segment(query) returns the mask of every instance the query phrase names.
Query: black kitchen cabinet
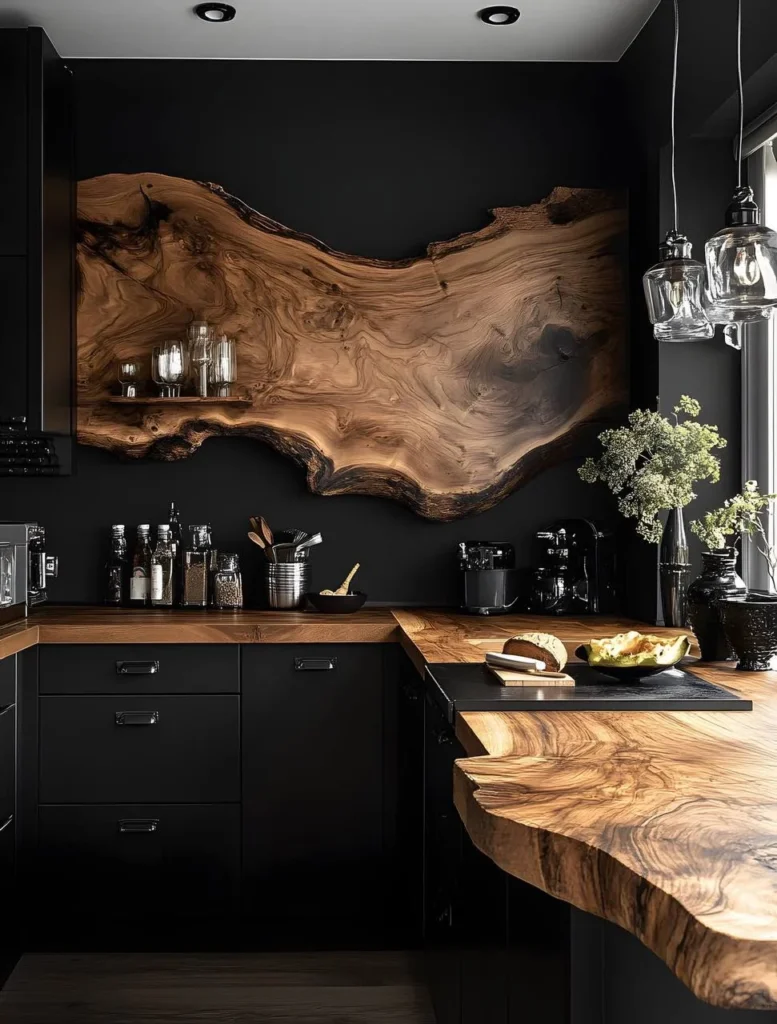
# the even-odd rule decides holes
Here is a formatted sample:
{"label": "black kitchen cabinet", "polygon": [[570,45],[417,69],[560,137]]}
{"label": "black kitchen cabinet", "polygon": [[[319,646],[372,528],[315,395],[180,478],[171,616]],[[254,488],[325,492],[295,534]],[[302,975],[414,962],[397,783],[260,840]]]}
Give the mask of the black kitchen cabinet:
{"label": "black kitchen cabinet", "polygon": [[25,678],[25,743],[38,743],[36,754],[27,749],[23,763],[35,778],[24,783],[25,822],[25,847],[31,850],[32,869],[25,874],[26,902],[35,931],[60,937],[73,924],[72,936],[81,942],[93,935],[120,937],[127,921],[147,928],[146,941],[175,932],[182,922],[198,919],[204,923],[238,914],[241,844],[240,680],[239,651],[235,645],[86,645],[42,646],[35,654],[36,680]]}
{"label": "black kitchen cabinet", "polygon": [[243,905],[246,914],[261,921],[265,931],[297,941],[356,942],[371,934],[382,934],[387,912],[387,832],[392,830],[386,814],[389,793],[383,745],[395,739],[385,735],[384,652],[380,645],[330,644],[244,646],[242,650],[243,780]]}
{"label": "black kitchen cabinet", "polygon": [[[66,473],[70,471],[74,376],[75,188],[71,74],[41,28],[0,29],[0,84],[5,101],[0,117],[4,156],[0,179],[0,290],[8,343],[4,349],[4,371],[0,379],[0,474]],[[31,439],[42,437],[48,441],[26,462],[18,442],[27,431]]]}
{"label": "black kitchen cabinet", "polygon": [[424,703],[425,721],[424,789],[425,793],[425,958],[430,994],[438,1024],[526,1024],[542,1019],[543,1024],[568,1024],[572,1018],[571,949],[571,906],[507,874],[474,847],[453,804],[453,776],[455,759],[467,756],[440,708],[428,694]]}
{"label": "black kitchen cabinet", "polygon": [[397,649],[393,676],[396,686],[389,681],[389,689],[393,691],[396,708],[397,839],[396,850],[397,875],[396,902],[398,913],[404,922],[404,946],[417,948],[422,943],[424,931],[424,689],[422,677],[401,650]]}
{"label": "black kitchen cabinet", "polygon": [[18,914],[16,878],[16,716],[16,681],[17,659],[15,655],[0,660],[0,890],[2,894],[2,914],[0,918],[0,985],[4,981],[14,964],[18,953]]}
{"label": "black kitchen cabinet", "polygon": [[53,927],[75,921],[98,921],[101,927],[126,921],[147,921],[150,939],[178,919],[223,917],[235,912],[239,878],[240,838],[240,805],[150,804],[42,806],[39,815],[39,853],[36,897]]}
{"label": "black kitchen cabinet", "polygon": [[40,701],[39,799],[42,804],[63,803],[195,803],[240,802],[240,725],[239,698],[235,695],[141,695],[127,696],[43,696]]}
{"label": "black kitchen cabinet", "polygon": [[239,646],[234,644],[77,644],[43,645],[39,650],[40,694],[159,694],[238,693],[240,689],[239,662]]}

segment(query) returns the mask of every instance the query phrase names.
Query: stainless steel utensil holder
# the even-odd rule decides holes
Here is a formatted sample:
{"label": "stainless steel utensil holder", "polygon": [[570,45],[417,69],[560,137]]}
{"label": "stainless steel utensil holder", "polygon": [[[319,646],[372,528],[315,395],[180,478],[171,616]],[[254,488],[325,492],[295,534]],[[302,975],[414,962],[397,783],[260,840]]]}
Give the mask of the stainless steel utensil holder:
{"label": "stainless steel utensil holder", "polygon": [[270,608],[275,609],[294,609],[302,606],[304,599],[304,595],[310,588],[310,564],[306,562],[295,562],[293,563],[267,563],[265,569],[265,596]]}

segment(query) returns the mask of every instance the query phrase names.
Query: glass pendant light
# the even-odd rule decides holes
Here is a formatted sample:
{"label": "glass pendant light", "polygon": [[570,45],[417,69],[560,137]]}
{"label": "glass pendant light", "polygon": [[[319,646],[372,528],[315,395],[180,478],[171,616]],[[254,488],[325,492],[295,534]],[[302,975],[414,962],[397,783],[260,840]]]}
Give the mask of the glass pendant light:
{"label": "glass pendant light", "polygon": [[715,333],[704,306],[705,274],[703,265],[691,258],[691,244],[678,228],[678,204],[676,178],[675,121],[679,44],[679,0],[674,0],[674,42],[671,110],[671,172],[674,222],[659,250],[659,261],[644,274],[643,283],[649,316],[654,328],[654,337],[660,341],[681,342],[711,339]]}
{"label": "glass pendant light", "polygon": [[742,17],[742,0],[737,1],[737,61],[739,112],[739,127],[737,151],[737,185],[732,202],[726,212],[726,226],[707,241],[705,248],[707,271],[709,314],[715,322],[726,324],[746,323],[769,317],[777,305],[777,232],[759,223],[760,215],[752,189],[742,183],[742,156],[744,105],[741,51]]}

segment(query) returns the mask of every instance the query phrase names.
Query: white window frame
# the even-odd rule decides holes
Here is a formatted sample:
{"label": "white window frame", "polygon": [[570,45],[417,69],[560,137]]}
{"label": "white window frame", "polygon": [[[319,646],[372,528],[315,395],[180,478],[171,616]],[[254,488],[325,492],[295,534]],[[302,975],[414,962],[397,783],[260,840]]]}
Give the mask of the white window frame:
{"label": "white window frame", "polygon": [[[777,425],[777,326],[774,316],[760,324],[748,324],[743,332],[741,388],[742,408],[741,456],[743,480],[757,480],[762,492],[773,493],[777,491],[777,440],[775,436]],[[748,182],[754,190],[765,223],[777,227],[777,163],[771,141],[777,134],[777,113],[773,107],[746,135],[743,155],[747,157]],[[743,577],[749,589],[766,591],[773,590],[764,559],[760,554],[755,540],[743,537],[742,550]],[[777,524],[772,513],[766,525],[770,543],[777,541]]]}

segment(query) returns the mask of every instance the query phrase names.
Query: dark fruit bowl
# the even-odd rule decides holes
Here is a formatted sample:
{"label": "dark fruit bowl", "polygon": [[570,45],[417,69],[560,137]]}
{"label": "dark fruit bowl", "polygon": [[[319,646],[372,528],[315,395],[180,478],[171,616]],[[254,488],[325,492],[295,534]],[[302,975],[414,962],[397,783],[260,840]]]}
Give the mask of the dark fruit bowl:
{"label": "dark fruit bowl", "polygon": [[[677,668],[680,663],[681,659],[677,663],[650,667],[639,666],[619,667],[615,666],[609,667],[598,665],[589,666],[592,670],[612,678],[623,681],[635,681]],[[588,653],[584,644],[575,649],[575,656],[588,665]]]}
{"label": "dark fruit bowl", "polygon": [[365,603],[367,599],[367,595],[361,592],[353,592],[345,596],[323,595],[315,593],[309,593],[305,595],[308,602],[318,611],[324,613],[350,613],[358,611]]}

